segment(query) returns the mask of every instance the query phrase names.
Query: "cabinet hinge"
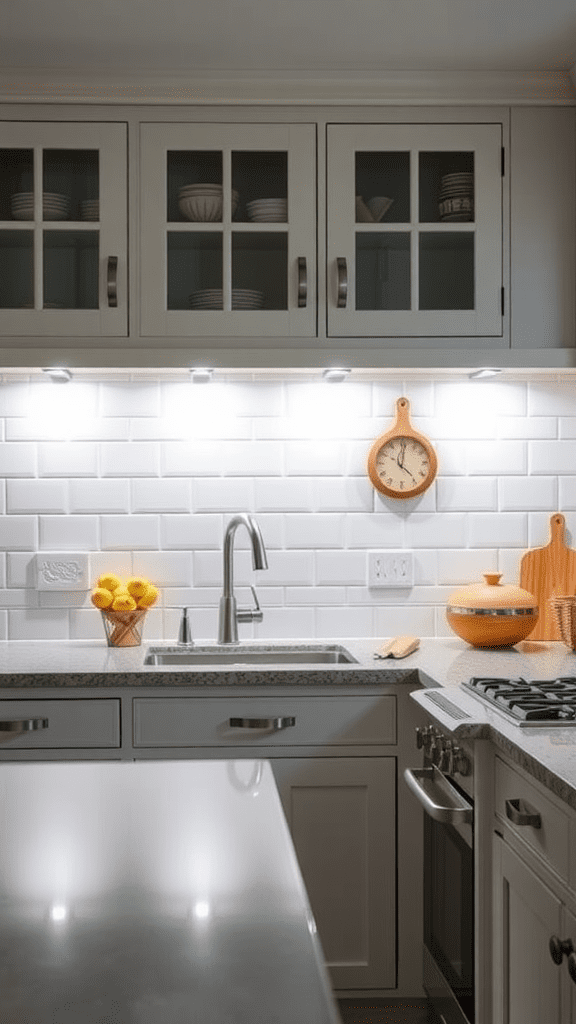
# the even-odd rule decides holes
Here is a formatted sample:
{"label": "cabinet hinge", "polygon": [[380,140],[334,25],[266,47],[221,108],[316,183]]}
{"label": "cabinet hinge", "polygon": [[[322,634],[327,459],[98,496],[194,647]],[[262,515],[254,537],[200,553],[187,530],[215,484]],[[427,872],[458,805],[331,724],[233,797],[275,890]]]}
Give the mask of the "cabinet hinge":
{"label": "cabinet hinge", "polygon": [[505,291],[504,287],[501,287],[501,315],[504,316],[505,310]]}
{"label": "cabinet hinge", "polygon": [[504,147],[501,147],[501,176],[505,176],[505,151]]}

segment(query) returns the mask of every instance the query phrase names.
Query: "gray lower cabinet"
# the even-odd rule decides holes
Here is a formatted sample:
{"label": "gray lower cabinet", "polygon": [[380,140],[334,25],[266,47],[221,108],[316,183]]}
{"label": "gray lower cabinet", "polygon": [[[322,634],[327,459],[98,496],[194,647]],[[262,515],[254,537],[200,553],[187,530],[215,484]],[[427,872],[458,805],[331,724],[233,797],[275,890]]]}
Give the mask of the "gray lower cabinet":
{"label": "gray lower cabinet", "polygon": [[334,987],[340,990],[382,990],[396,987],[396,756],[385,756],[397,742],[396,695],[228,696],[135,697],[133,703],[134,753],[140,757],[224,757],[236,759],[238,773],[247,774],[245,759],[270,759]]}
{"label": "gray lower cabinet", "polygon": [[118,749],[121,745],[120,703],[118,699],[0,699],[0,760],[29,759],[43,759],[50,751],[56,758],[64,751],[80,750],[84,748]]}

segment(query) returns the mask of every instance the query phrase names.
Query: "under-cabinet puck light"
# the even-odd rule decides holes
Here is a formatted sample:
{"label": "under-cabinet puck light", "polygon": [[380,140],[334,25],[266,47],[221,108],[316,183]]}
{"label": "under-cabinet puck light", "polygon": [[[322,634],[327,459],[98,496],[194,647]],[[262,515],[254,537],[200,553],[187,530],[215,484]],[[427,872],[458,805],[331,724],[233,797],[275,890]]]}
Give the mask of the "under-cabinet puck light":
{"label": "under-cabinet puck light", "polygon": [[211,381],[214,370],[210,368],[190,368],[190,376],[193,383],[207,383]]}
{"label": "under-cabinet puck light", "polygon": [[65,368],[57,367],[50,367],[46,368],[42,368],[42,372],[48,376],[49,376],[52,381],[57,382],[64,383],[68,382],[72,379],[72,375],[71,371]]}
{"label": "under-cabinet puck light", "polygon": [[342,382],[348,377],[351,372],[351,368],[340,368],[336,367],[334,368],[329,368],[324,370],[322,374],[323,379],[329,382]]}
{"label": "under-cabinet puck light", "polygon": [[502,372],[502,368],[490,367],[484,367],[473,371],[469,373],[469,379],[483,379],[495,376]]}

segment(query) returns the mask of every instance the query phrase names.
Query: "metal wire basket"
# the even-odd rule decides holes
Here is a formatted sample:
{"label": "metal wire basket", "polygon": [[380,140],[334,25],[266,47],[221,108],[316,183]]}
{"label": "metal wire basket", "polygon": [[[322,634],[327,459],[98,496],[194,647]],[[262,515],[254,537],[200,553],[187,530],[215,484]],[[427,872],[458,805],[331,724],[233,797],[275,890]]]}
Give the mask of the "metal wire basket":
{"label": "metal wire basket", "polygon": [[562,641],[572,649],[576,649],[576,596],[557,596],[549,599],[549,605],[552,610],[559,628]]}

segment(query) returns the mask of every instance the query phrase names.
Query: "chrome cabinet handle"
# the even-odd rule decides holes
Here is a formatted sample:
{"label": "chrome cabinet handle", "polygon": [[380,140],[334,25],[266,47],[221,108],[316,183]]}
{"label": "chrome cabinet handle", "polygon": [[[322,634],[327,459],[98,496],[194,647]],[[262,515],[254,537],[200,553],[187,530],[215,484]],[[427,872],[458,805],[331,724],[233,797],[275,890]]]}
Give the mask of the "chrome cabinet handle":
{"label": "chrome cabinet handle", "polygon": [[118,306],[117,284],[118,257],[109,255],[107,263],[107,290],[108,308],[114,308]]}
{"label": "chrome cabinet handle", "polygon": [[19,734],[29,731],[33,731],[48,728],[50,721],[46,718],[38,718],[36,719],[6,720],[0,721],[0,732],[9,732]]}
{"label": "chrome cabinet handle", "polygon": [[337,308],[345,308],[347,303],[348,287],[347,263],[345,257],[337,257],[337,264],[338,285],[337,296]]}
{"label": "chrome cabinet handle", "polygon": [[267,729],[276,731],[295,726],[296,722],[296,717],[258,718],[238,718],[234,717],[229,719],[229,724],[231,728],[251,729]]}
{"label": "chrome cabinet handle", "polygon": [[527,805],[523,799],[510,799],[505,801],[506,815],[514,824],[521,826],[530,826],[537,829],[541,828],[541,815]]}
{"label": "chrome cabinet handle", "polygon": [[301,308],[306,307],[307,303],[307,263],[305,257],[298,257],[298,307]]}
{"label": "chrome cabinet handle", "polygon": [[574,954],[574,947],[571,939],[561,940],[556,935],[552,935],[549,941],[549,949],[551,957],[555,964],[560,965],[562,964],[563,958],[565,956],[569,957]]}

